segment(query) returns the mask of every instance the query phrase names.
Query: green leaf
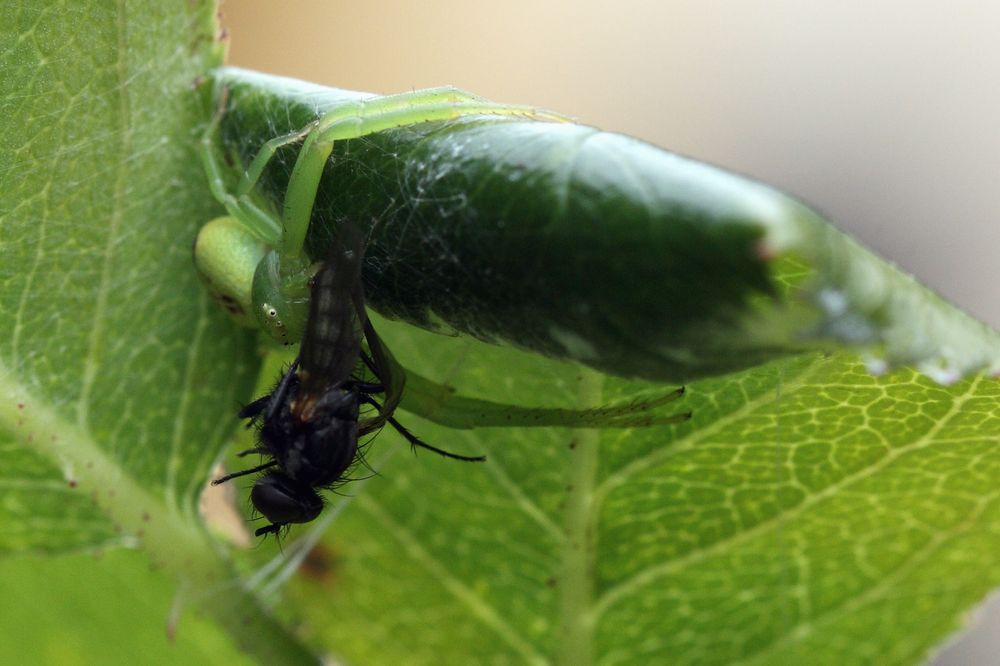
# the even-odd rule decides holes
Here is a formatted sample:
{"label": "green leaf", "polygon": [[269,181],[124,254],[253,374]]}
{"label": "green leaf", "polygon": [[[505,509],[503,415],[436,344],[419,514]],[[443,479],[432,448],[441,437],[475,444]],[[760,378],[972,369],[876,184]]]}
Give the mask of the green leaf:
{"label": "green leaf", "polygon": [[[0,475],[20,491],[3,506],[6,529],[0,537],[0,551],[55,550],[122,541],[101,505],[115,489],[111,478],[101,487],[90,470],[102,467],[131,478],[147,492],[184,513],[193,514],[196,498],[227,429],[214,416],[246,393],[253,369],[246,361],[247,338],[233,334],[204,298],[190,269],[190,247],[199,223],[218,209],[207,197],[192,141],[196,124],[204,119],[204,103],[191,87],[196,76],[219,57],[213,44],[211,8],[205,3],[192,11],[161,7],[122,7],[94,2],[90,12],[54,3],[5,3],[2,25],[3,118],[17,120],[4,124],[0,168],[8,184],[2,189],[3,291],[0,295],[3,407],[7,435],[32,445],[16,447]],[[154,29],[195,41],[177,50],[172,40],[146,34]],[[133,534],[141,523],[138,515],[122,516]],[[36,425],[53,435],[21,434]],[[60,434],[78,439],[71,445],[61,440]]]}
{"label": "green leaf", "polygon": [[[145,548],[153,566],[162,568],[183,582],[182,602],[198,603],[239,642],[276,661],[303,659],[303,651],[239,586],[198,519],[198,497],[234,421],[226,416],[249,392],[256,369],[251,338],[233,329],[205,296],[191,268],[191,248],[198,226],[220,211],[208,192],[198,159],[197,140],[211,107],[197,81],[221,60],[213,3],[182,0],[121,2],[48,0],[0,4],[0,351],[0,449],[5,454],[0,476],[0,555],[54,554],[117,546]],[[112,626],[94,640],[112,640],[121,627]],[[212,589],[226,592],[201,598]],[[169,607],[160,609],[165,624]]]}
{"label": "green leaf", "polygon": [[217,625],[198,617],[185,617],[177,627],[169,613],[176,594],[176,580],[162,572],[150,571],[148,559],[142,552],[113,550],[100,555],[78,554],[39,561],[33,558],[6,558],[0,562],[0,580],[4,590],[4,614],[0,629],[4,638],[0,643],[0,664],[57,664],[64,666],[99,664],[207,664],[211,663],[254,664],[254,660],[238,652]]}
{"label": "green leaf", "polygon": [[[691,422],[673,427],[596,430],[493,428],[457,431],[408,414],[404,424],[436,446],[490,458],[480,467],[403,451],[399,437],[384,431],[365,455],[378,474],[337,504],[335,526],[290,592],[290,605],[312,639],[352,663],[831,663],[913,663],[924,657],[1000,579],[991,536],[997,525],[996,382],[978,377],[945,387],[909,369],[874,378],[868,370],[913,364],[941,381],[996,367],[997,335],[829,226],[801,204],[764,186],[618,138],[578,140],[580,129],[515,121],[475,120],[417,126],[343,142],[326,173],[312,238],[314,258],[321,259],[333,222],[378,218],[365,275],[370,303],[386,315],[426,327],[440,326],[586,363],[618,374],[691,379],[686,397],[659,412],[693,411]],[[621,379],[503,347],[419,332],[402,323],[379,320],[376,326],[404,366],[476,398],[533,407],[583,408],[663,394],[663,384]],[[218,76],[230,87],[224,141],[245,162],[264,140],[296,128],[352,94],[227,69]],[[290,148],[275,161],[264,185],[278,206],[296,150]],[[581,343],[552,347],[543,333],[555,326],[581,336]],[[563,207],[550,203],[568,188],[552,183],[552,171],[574,184]],[[522,270],[495,257],[528,258]],[[867,363],[836,348],[859,347]],[[540,241],[545,262],[532,264]],[[513,164],[523,172],[512,185]]]}
{"label": "green leaf", "polygon": [[[458,452],[487,454],[486,465],[464,464],[420,452],[412,456],[395,436],[384,431],[365,455],[379,474],[335,501],[339,514],[314,561],[291,587],[288,604],[314,642],[331,647],[349,663],[766,664],[917,663],[964,621],[965,612],[1000,582],[995,543],[1000,517],[1000,452],[995,444],[1000,424],[1000,385],[979,377],[945,388],[908,370],[876,378],[848,355],[812,355],[769,364],[740,374],[690,383],[682,406],[695,412],[691,421],[681,426],[628,430],[594,430],[491,428],[457,431],[404,414],[403,423],[429,442]],[[615,379],[511,350],[413,332],[400,324],[379,323],[396,356],[426,374],[488,399],[525,404],[582,405],[605,403],[663,390],[654,384]]]}
{"label": "green leaf", "polygon": [[[537,222],[539,213],[508,218],[526,191],[494,178],[472,200],[452,200],[456,181],[517,166],[516,153],[486,151],[493,138],[526,147],[523,125],[466,121],[373,136],[341,147],[320,207],[349,204],[352,217],[383,211],[366,199],[386,195],[400,206],[395,238],[407,256],[393,254],[388,216],[370,256],[399,259],[405,273],[374,272],[369,297],[384,311],[425,326],[438,323],[619,372],[662,378],[732,374],[690,382],[687,397],[661,411],[693,410],[695,418],[680,426],[625,430],[487,428],[455,431],[405,413],[405,423],[433,444],[490,457],[483,466],[407,453],[397,435],[384,431],[365,453],[380,475],[356,484],[324,514],[336,523],[276,611],[323,650],[358,663],[914,663],[959,624],[963,612],[997,583],[997,384],[977,377],[944,388],[908,370],[873,379],[852,355],[802,353],[827,341],[850,342],[891,363],[920,364],[947,379],[996,366],[995,335],[828,227],[798,203],[763,186],[718,175],[708,178],[730,193],[752,191],[787,214],[715,215],[709,198],[704,236],[666,235],[690,250],[685,272],[654,252],[623,271],[617,241],[631,238],[616,226],[586,238],[580,266],[568,254],[544,255],[555,285],[572,287],[581,270],[606,277],[605,287],[584,289],[592,314],[575,314],[565,293],[505,272],[482,275],[497,250],[530,257],[537,237],[509,231],[445,248],[480,251],[457,261],[471,289],[440,279],[440,233],[433,223],[480,211],[490,225]],[[301,663],[312,658],[287,629],[261,610],[247,584],[273,590],[287,574],[281,558],[241,582],[196,515],[198,493],[233,424],[233,405],[246,398],[255,366],[251,341],[216,314],[192,276],[189,250],[197,227],[219,211],[206,190],[195,147],[210,104],[193,82],[218,62],[211,5],[194,2],[67,3],[48,0],[0,7],[0,328],[1,554],[0,579],[17,601],[37,596],[61,607],[45,619],[27,600],[1,620],[5,635],[26,640],[76,616],[99,617],[80,652],[101,661],[106,645],[134,628],[119,610],[143,599],[156,603],[131,617],[147,639],[167,623],[169,583],[122,552],[91,568],[70,551],[121,546],[143,548],[152,566],[181,581],[179,600],[198,600],[213,622],[262,663]],[[586,407],[664,394],[664,384],[615,378],[573,364],[380,320],[376,323],[396,356],[415,371],[478,398],[539,407]],[[262,141],[314,114],[327,93],[288,99],[250,83],[225,119],[226,142],[244,157]],[[633,211],[645,174],[607,188],[577,188],[569,202],[614,221],[618,205]],[[197,622],[184,656],[214,662],[229,648],[212,627]],[[399,176],[399,164],[415,167],[434,156],[430,192]],[[562,213],[544,251],[564,251],[574,217]],[[587,160],[573,177],[586,184],[616,174]],[[469,139],[472,161],[444,159],[457,137]],[[229,553],[240,567],[254,566],[271,548]],[[281,193],[285,153],[267,176],[272,197]],[[131,583],[103,603],[94,590],[115,587],[116,574]],[[654,265],[672,279],[641,282]],[[322,250],[324,228],[317,224],[312,252]],[[594,313],[614,313],[604,334]],[[398,222],[413,213],[412,237]],[[554,336],[552,324],[582,338]]]}
{"label": "green leaf", "polygon": [[[448,122],[426,122],[336,143],[316,201],[308,248],[314,260],[325,260],[335,228],[346,219],[372,229],[364,275],[369,304],[382,314],[427,328],[470,334],[485,341],[503,341],[556,358],[571,358],[611,374],[677,382],[752,367],[763,362],[839,343],[863,348],[874,368],[914,365],[946,382],[983,370],[1000,371],[998,335],[830,226],[818,213],[791,197],[765,185],[626,137],[575,124],[479,116]],[[227,68],[213,74],[228,102],[222,124],[224,145],[245,165],[269,139],[300,129],[325,112],[358,100],[362,94]],[[265,171],[262,185],[279,209],[299,145],[281,149]]]}

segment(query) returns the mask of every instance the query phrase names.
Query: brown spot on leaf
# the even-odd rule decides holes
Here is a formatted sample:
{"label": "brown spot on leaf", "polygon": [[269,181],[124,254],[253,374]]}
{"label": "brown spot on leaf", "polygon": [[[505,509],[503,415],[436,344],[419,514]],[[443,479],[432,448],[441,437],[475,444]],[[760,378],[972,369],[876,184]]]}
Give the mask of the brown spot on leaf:
{"label": "brown spot on leaf", "polygon": [[339,563],[339,558],[336,551],[322,544],[318,544],[306,555],[299,568],[297,573],[306,578],[324,584],[330,584],[335,578]]}

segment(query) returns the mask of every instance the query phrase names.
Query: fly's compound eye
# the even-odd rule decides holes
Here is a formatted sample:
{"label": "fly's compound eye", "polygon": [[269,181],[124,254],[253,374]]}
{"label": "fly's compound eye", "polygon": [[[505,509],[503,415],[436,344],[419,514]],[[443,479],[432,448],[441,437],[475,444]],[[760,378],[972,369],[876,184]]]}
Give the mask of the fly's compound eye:
{"label": "fly's compound eye", "polygon": [[323,507],[322,499],[311,487],[297,483],[281,472],[270,472],[256,482],[249,496],[254,506],[263,516],[274,524],[282,525],[290,523],[305,523],[314,520],[320,513]]}

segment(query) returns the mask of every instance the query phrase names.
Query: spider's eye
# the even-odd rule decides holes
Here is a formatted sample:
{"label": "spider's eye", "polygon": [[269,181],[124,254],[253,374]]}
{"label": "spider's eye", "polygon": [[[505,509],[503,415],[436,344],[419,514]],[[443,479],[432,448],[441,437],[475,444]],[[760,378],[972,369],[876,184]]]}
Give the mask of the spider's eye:
{"label": "spider's eye", "polygon": [[307,267],[300,266],[294,262],[283,262],[277,253],[272,251],[258,264],[254,276],[252,288],[252,297],[258,324],[275,340],[282,343],[295,342],[301,339],[308,312],[309,302],[308,281],[311,275]]}

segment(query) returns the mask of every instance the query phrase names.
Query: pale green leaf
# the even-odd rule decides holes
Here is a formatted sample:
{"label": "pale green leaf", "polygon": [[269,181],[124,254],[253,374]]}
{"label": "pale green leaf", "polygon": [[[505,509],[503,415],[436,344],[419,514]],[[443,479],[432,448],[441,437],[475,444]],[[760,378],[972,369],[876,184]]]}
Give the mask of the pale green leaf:
{"label": "pale green leaf", "polygon": [[[490,456],[486,465],[465,464],[409,451],[387,431],[370,447],[368,458],[379,473],[353,496],[335,500],[346,505],[322,544],[333,571],[299,578],[289,600],[316,639],[354,663],[584,663],[771,664],[917,663],[962,623],[965,612],[1000,582],[995,543],[1000,529],[1000,455],[995,434],[1000,428],[1000,387],[993,379],[973,378],[946,388],[908,370],[876,378],[848,354],[814,354],[691,385],[679,409],[693,409],[692,421],[676,427],[605,431],[497,428],[458,432],[406,415],[405,423],[436,446]],[[589,371],[475,343],[465,345],[383,324],[397,356],[424,372],[483,397],[525,404],[587,405],[647,394],[662,387],[593,375]]]}
{"label": "pale green leaf", "polygon": [[[211,108],[197,82],[222,56],[216,40],[215,7],[212,2],[87,1],[48,0],[0,3],[0,447],[4,461],[0,474],[0,555],[53,554],[118,546],[145,548],[150,566],[164,569],[183,583],[178,603],[202,607],[241,644],[274,661],[302,659],[306,652],[253,603],[209,538],[198,515],[198,498],[233,421],[223,417],[248,394],[256,368],[251,337],[234,329],[206,298],[191,268],[191,248],[198,225],[219,211],[205,184],[195,145]],[[19,640],[17,625],[28,617],[22,612],[1,622],[5,642]],[[113,641],[124,625],[109,625],[94,641]],[[41,580],[48,564],[57,572],[66,562],[34,561]],[[77,591],[62,596],[65,607],[51,616],[64,618]],[[73,579],[54,573],[49,583],[71,585]],[[164,627],[171,608],[161,607]]]}

